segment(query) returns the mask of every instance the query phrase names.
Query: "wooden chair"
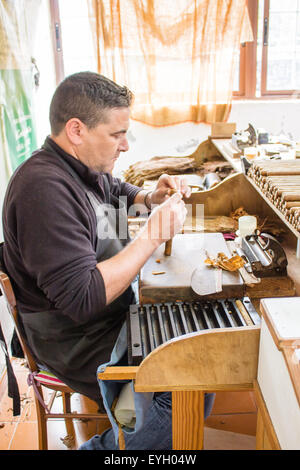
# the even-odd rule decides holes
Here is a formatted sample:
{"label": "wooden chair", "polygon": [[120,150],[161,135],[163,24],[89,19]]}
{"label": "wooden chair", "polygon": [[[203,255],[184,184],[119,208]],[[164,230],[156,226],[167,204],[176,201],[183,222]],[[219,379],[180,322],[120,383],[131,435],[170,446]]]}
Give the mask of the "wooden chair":
{"label": "wooden chair", "polygon": [[[38,428],[38,444],[40,450],[48,450],[47,421],[50,419],[55,419],[64,418],[68,431],[73,423],[73,419],[81,419],[102,420],[102,424],[103,430],[111,426],[106,413],[82,413],[72,412],[71,407],[71,394],[77,393],[49,372],[40,370],[28,347],[21,334],[18,319],[18,314],[14,292],[9,278],[7,274],[0,270],[0,289],[6,301],[8,311],[13,321],[29,370],[28,383],[33,386],[37,416]],[[58,392],[61,394],[63,405],[63,413],[52,413],[51,409]],[[43,391],[43,387],[52,390],[53,392],[47,406],[45,403]]]}

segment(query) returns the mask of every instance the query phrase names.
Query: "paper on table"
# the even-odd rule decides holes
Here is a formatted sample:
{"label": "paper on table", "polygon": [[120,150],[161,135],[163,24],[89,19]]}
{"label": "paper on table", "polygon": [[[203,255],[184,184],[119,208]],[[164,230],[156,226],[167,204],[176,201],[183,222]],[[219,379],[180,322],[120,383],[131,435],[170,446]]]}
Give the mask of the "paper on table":
{"label": "paper on table", "polygon": [[222,269],[218,268],[214,268],[206,265],[205,260],[208,256],[207,250],[202,250],[199,255],[199,267],[194,270],[191,277],[191,287],[194,292],[201,296],[217,293],[222,291]]}
{"label": "paper on table", "polygon": [[191,281],[191,286],[194,292],[202,296],[220,292],[222,291],[222,270],[219,268],[211,268],[207,267],[205,271],[202,269],[196,268],[192,274]]}

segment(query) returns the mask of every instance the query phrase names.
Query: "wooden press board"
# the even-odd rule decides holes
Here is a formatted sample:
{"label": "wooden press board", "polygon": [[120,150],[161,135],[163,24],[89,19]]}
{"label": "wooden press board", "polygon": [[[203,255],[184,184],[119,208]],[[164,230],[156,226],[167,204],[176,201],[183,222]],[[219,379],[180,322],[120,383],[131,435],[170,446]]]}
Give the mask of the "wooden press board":
{"label": "wooden press board", "polygon": [[[188,234],[179,234],[174,237],[172,243],[172,252],[171,256],[165,256],[164,253],[165,244],[162,244],[153,254],[141,270],[140,275],[140,303],[152,303],[167,302],[179,300],[186,301],[197,300],[204,298],[220,298],[239,297],[243,296],[243,282],[239,272],[234,272],[222,271],[222,292],[209,296],[201,297],[194,293],[191,288],[191,280],[192,274],[197,267],[203,271],[203,276],[213,276],[213,268],[208,267],[204,262],[207,251],[211,257],[216,257],[219,252],[222,252],[229,257],[231,256],[223,236],[221,233],[190,233]],[[163,272],[163,274],[153,274],[153,272]],[[159,264],[156,260],[160,260]]]}

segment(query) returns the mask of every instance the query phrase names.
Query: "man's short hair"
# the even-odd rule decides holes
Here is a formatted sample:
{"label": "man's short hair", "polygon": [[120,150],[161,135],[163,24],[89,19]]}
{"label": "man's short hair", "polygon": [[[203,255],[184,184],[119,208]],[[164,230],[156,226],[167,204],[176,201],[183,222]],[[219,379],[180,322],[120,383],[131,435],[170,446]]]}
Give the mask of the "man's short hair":
{"label": "man's short hair", "polygon": [[89,128],[93,128],[102,122],[106,122],[106,111],[110,109],[128,107],[130,107],[133,97],[131,91],[125,86],[122,87],[104,76],[93,72],[81,72],[66,77],[58,86],[53,96],[50,106],[50,122],[52,135],[57,136],[62,130],[70,118],[78,118]]}

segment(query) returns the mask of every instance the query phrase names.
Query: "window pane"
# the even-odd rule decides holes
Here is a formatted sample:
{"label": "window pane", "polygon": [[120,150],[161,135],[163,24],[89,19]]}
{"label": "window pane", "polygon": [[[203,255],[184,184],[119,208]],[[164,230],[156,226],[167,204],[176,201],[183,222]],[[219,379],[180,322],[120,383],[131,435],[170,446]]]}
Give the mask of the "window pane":
{"label": "window pane", "polygon": [[287,11],[294,12],[296,7],[297,10],[297,8],[298,0],[270,0],[270,12],[278,12]]}
{"label": "window pane", "polygon": [[300,88],[300,76],[299,72],[300,64],[300,9],[299,0],[270,0],[269,27],[268,54],[267,85],[267,90],[291,90]]}
{"label": "window pane", "polygon": [[262,0],[258,0],[258,12],[257,35],[257,43],[256,58],[257,62],[256,69],[256,95],[257,97],[261,96],[261,83],[262,63],[263,33],[264,11],[264,1]]}
{"label": "window pane", "polygon": [[96,71],[97,66],[96,63],[94,51],[94,47],[88,15],[88,9],[86,0],[59,0],[59,5],[62,36],[62,45],[63,51],[65,76],[82,71]]}

